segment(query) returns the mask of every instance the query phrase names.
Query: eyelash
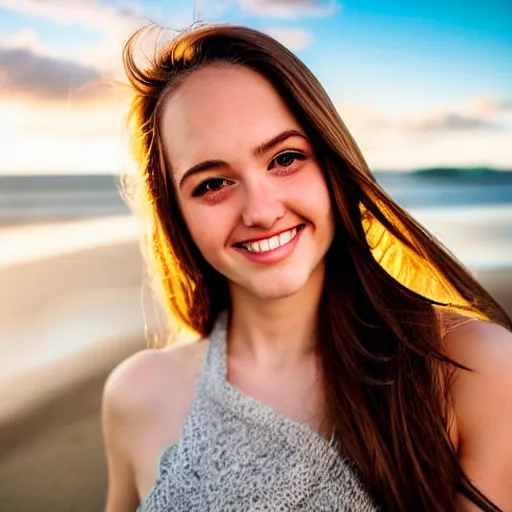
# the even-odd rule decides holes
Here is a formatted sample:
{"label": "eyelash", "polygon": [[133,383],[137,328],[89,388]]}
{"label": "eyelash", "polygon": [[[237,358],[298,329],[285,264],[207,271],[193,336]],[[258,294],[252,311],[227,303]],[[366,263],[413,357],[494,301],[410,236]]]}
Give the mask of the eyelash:
{"label": "eyelash", "polygon": [[[293,161],[289,165],[281,166],[285,169],[277,172],[278,176],[284,176],[290,174],[289,168],[292,167],[295,160],[304,161],[307,157],[304,153],[297,151],[288,150],[276,155],[270,164],[276,163],[277,159],[283,156],[293,156]],[[214,193],[219,192],[221,188],[214,190],[207,190],[206,187],[212,183],[217,182],[226,182],[230,181],[224,178],[216,177],[207,179],[200,184],[193,192],[193,197],[199,197],[204,195],[208,193]],[[273,166],[269,164],[268,170],[271,170]]]}

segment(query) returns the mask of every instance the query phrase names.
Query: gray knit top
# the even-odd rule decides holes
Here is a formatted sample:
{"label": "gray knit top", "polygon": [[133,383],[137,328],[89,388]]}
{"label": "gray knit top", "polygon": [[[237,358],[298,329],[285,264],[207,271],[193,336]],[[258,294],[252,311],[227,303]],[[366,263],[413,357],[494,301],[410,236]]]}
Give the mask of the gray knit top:
{"label": "gray knit top", "polygon": [[140,505],[138,512],[177,512],[336,511],[370,512],[378,510],[373,504],[351,463],[340,457],[333,444],[310,429],[307,425],[290,420],[280,415],[271,408],[244,394],[226,380],[226,326],[227,314],[223,313],[219,316],[210,339],[191,409],[183,424],[180,439],[164,450],[159,459],[156,483]]}

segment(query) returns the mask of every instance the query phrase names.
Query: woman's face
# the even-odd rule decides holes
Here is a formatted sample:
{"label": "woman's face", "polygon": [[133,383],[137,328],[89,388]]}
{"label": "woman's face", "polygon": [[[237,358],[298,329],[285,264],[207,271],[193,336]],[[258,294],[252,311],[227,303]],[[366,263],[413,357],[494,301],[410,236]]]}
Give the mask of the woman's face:
{"label": "woman's face", "polygon": [[170,164],[181,210],[192,237],[206,260],[230,281],[231,290],[241,288],[253,296],[266,299],[289,296],[301,290],[315,273],[323,269],[323,258],[333,238],[334,227],[328,190],[311,145],[301,127],[271,84],[257,73],[247,68],[224,65],[204,67],[192,73],[166,101],[161,120],[162,136],[167,159]]}

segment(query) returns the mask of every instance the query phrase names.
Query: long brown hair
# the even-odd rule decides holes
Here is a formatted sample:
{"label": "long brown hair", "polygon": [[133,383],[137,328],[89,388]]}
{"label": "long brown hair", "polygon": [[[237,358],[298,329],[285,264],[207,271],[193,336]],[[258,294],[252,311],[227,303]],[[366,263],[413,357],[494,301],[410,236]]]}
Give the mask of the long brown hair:
{"label": "long brown hair", "polygon": [[138,206],[148,222],[147,255],[161,285],[170,315],[201,335],[209,335],[218,312],[230,306],[227,280],[207,263],[191,239],[178,205],[160,137],[160,120],[164,99],[193,71],[208,64],[223,63],[247,66],[267,78],[281,95],[312,141],[331,194],[336,229],[334,239],[326,257],[326,276],[318,321],[318,350],[324,374],[330,419],[340,434],[340,454],[354,461],[376,503],[385,510],[454,512],[457,491],[488,512],[498,510],[465,476],[447,432],[449,417],[449,376],[460,365],[446,356],[442,346],[442,312],[455,311],[489,320],[511,329],[512,321],[494,299],[478,284],[464,267],[430,234],[378,186],[361,153],[320,83],[302,62],[278,42],[263,33],[243,27],[226,25],[207,25],[186,30],[157,51],[145,67],[136,65],[136,47],[144,30],[134,33],[124,48],[124,66],[134,93],[128,119],[134,154],[138,164]]}

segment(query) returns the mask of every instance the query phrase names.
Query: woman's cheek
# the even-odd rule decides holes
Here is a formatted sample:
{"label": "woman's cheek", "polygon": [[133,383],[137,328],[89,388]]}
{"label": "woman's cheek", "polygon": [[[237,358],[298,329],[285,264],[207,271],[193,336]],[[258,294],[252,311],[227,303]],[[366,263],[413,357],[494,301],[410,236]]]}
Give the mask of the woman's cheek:
{"label": "woman's cheek", "polygon": [[204,230],[204,226],[202,221],[202,217],[200,210],[189,205],[182,205],[182,214],[186,225],[194,243],[200,248],[200,242],[202,238],[202,233]]}
{"label": "woman's cheek", "polygon": [[229,231],[226,225],[226,215],[223,215],[219,208],[205,205],[201,206],[189,212],[188,224],[193,240],[202,253],[209,252],[218,250],[224,246],[229,235]]}

